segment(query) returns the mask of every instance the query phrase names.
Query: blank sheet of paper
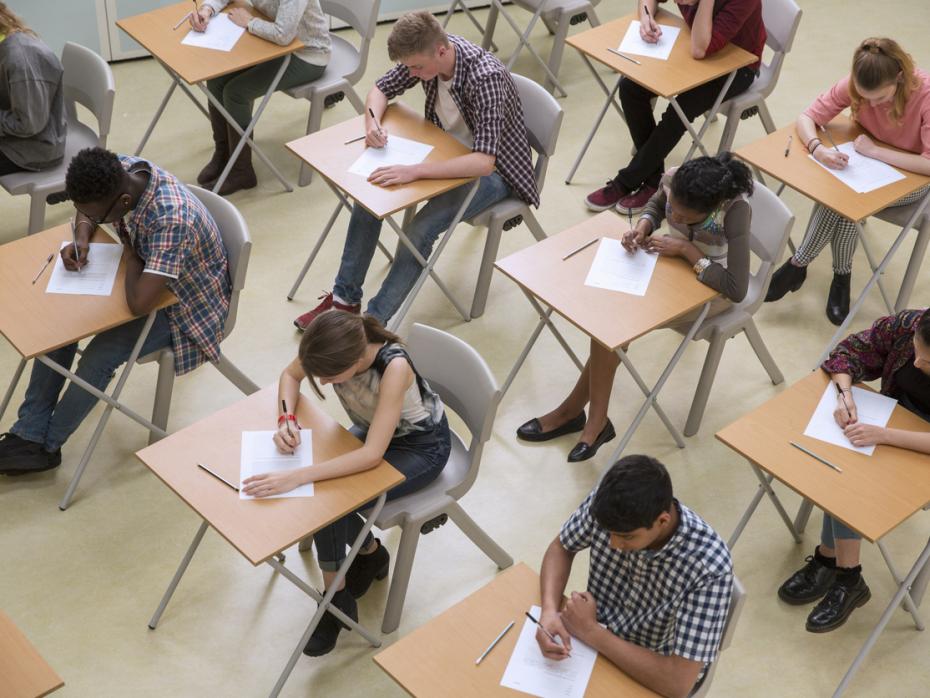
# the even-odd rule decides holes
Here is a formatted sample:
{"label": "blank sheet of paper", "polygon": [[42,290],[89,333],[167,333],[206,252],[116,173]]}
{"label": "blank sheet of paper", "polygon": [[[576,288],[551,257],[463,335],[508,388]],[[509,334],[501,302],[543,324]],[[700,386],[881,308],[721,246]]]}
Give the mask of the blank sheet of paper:
{"label": "blank sheet of paper", "polygon": [[840,170],[830,168],[816,160],[812,155],[807,156],[835,177],[858,193],[864,193],[869,192],[905,178],[903,174],[889,165],[879,160],[867,157],[856,152],[852,142],[847,142],[837,146],[838,150],[849,157],[846,168]]}
{"label": "blank sheet of paper", "polygon": [[382,148],[367,147],[360,157],[349,167],[349,172],[366,178],[368,178],[375,169],[392,165],[411,165],[420,163],[426,158],[433,148],[431,145],[389,134],[387,145]]}
{"label": "blank sheet of paper", "polygon": [[[79,271],[70,271],[65,268],[61,255],[57,255],[54,267],[46,289],[47,293],[110,296],[121,259],[123,247],[119,244],[90,243],[87,264]],[[72,243],[69,241],[62,241],[61,249]]]}
{"label": "blank sheet of paper", "polygon": [[[571,656],[559,661],[548,659],[542,654],[535,637],[537,625],[526,619],[515,647],[501,681],[502,686],[543,698],[583,698],[597,657],[597,651],[573,637]],[[533,606],[529,612],[538,619],[541,612],[540,606]]]}
{"label": "blank sheet of paper", "polygon": [[632,21],[626,33],[617,50],[623,53],[639,55],[661,60],[667,60],[680,32],[680,27],[659,24],[662,34],[657,43],[650,43],[643,40],[640,35],[641,22],[637,21]]}
{"label": "blank sheet of paper", "polygon": [[632,253],[627,252],[618,240],[609,238],[602,238],[591,267],[585,281],[586,286],[621,292],[644,297],[654,271],[658,255],[650,254],[641,248]]}
{"label": "blank sheet of paper", "polygon": [[[862,447],[853,446],[835,420],[833,414],[837,401],[838,394],[833,384],[829,382],[805,430],[803,435],[871,456],[876,446]],[[852,396],[857,412],[858,422],[885,427],[897,402],[893,399],[875,392],[853,387]]]}
{"label": "blank sheet of paper", "polygon": [[[312,430],[300,429],[301,443],[293,454],[284,454],[279,452],[273,441],[274,431],[243,431],[241,442],[240,479],[240,499],[255,499],[255,497],[244,494],[241,482],[253,475],[285,471],[312,465]],[[308,483],[288,492],[264,498],[266,499],[277,498],[310,497],[314,495],[314,483]]]}
{"label": "blank sheet of paper", "polygon": [[227,13],[219,13],[208,22],[205,32],[190,30],[181,43],[186,45],[227,52],[231,51],[246,29],[231,22]]}

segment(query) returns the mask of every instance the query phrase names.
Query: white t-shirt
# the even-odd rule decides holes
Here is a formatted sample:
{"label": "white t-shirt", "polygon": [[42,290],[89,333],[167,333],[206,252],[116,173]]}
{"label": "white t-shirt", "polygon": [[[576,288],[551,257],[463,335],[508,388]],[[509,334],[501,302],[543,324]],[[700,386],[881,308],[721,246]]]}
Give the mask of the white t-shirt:
{"label": "white t-shirt", "polygon": [[474,145],[474,137],[464,120],[461,113],[456,104],[450,90],[452,80],[447,81],[437,78],[438,88],[436,106],[436,112],[444,129],[470,150]]}

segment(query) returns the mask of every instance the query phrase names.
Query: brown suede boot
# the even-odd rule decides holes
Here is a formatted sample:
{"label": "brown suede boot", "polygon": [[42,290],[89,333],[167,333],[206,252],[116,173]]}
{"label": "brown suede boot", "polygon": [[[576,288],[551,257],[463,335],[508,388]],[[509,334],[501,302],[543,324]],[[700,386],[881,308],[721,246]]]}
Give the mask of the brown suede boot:
{"label": "brown suede boot", "polygon": [[[254,188],[257,184],[257,178],[252,165],[251,148],[245,143],[238,157],[232,166],[226,178],[218,192],[221,196],[227,196],[240,190]],[[228,139],[230,156],[233,153],[240,140],[240,136],[233,128],[228,126]]]}
{"label": "brown suede boot", "polygon": [[210,160],[197,176],[197,183],[206,188],[212,188],[225,167],[230,153],[227,126],[227,122],[213,104],[209,102],[208,109],[214,144],[214,152]]}

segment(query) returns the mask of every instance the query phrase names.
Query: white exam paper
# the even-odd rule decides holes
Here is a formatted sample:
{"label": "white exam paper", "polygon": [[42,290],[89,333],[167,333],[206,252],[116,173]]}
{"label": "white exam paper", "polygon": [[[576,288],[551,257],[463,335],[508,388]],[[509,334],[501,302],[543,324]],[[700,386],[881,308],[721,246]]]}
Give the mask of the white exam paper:
{"label": "white exam paper", "polygon": [[411,165],[420,163],[426,158],[434,146],[389,134],[387,145],[382,148],[367,147],[360,157],[349,168],[348,172],[367,178],[376,168],[394,165]]}
{"label": "white exam paper", "polygon": [[[871,456],[876,446],[862,447],[853,446],[835,420],[833,414],[837,401],[838,394],[833,384],[829,382],[805,430],[804,435]],[[856,387],[852,387],[852,399],[855,404],[858,422],[885,427],[897,402],[892,398]]]}
{"label": "white exam paper", "polygon": [[[300,429],[301,442],[294,454],[281,454],[273,442],[274,431],[243,431],[241,442],[240,481],[240,499],[252,500],[256,498],[245,494],[242,488],[242,481],[253,475],[291,470],[301,467],[312,465],[312,429]],[[308,483],[288,492],[263,498],[267,499],[276,498],[309,497],[314,496],[314,483]]]}
{"label": "white exam paper", "polygon": [[644,41],[640,35],[641,22],[637,21],[632,21],[626,33],[617,50],[624,53],[644,56],[660,60],[668,60],[671,51],[680,32],[680,27],[660,24],[662,34],[657,43],[651,43]]}
{"label": "white exam paper", "polygon": [[[123,248],[121,244],[98,243],[90,243],[87,264],[79,271],[70,271],[65,268],[61,255],[57,255],[54,267],[46,289],[47,293],[82,295],[92,295],[107,296],[111,295],[121,258]],[[72,243],[69,241],[62,241],[61,249]]]}
{"label": "white exam paper", "polygon": [[246,29],[231,22],[227,13],[219,13],[208,22],[205,32],[198,32],[191,29],[181,42],[186,45],[227,52],[231,51]]}
{"label": "white exam paper", "polygon": [[882,161],[862,155],[856,152],[852,142],[846,142],[837,146],[838,150],[848,156],[847,166],[843,169],[832,169],[816,160],[812,155],[807,156],[835,177],[858,193],[864,193],[869,192],[905,178],[903,174]]}
{"label": "white exam paper", "polygon": [[597,252],[585,281],[586,286],[621,292],[644,297],[654,271],[658,256],[647,252],[640,247],[633,254],[626,251],[618,239],[602,238],[598,247]]}
{"label": "white exam paper", "polygon": [[[510,688],[542,698],[583,698],[597,657],[596,651],[576,638],[572,638],[572,647],[571,656],[558,661],[549,659],[542,655],[535,637],[537,625],[526,619],[515,647],[500,683],[502,686]],[[540,606],[533,606],[529,612],[538,619],[541,612]]]}

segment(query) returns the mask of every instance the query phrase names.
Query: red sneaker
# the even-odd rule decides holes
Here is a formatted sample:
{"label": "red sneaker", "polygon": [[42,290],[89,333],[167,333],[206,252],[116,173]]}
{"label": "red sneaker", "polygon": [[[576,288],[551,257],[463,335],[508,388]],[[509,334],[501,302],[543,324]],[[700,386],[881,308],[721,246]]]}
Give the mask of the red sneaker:
{"label": "red sneaker", "polygon": [[616,210],[625,215],[637,214],[643,210],[651,197],[657,192],[657,188],[647,185],[643,185],[635,192],[627,195],[621,198],[616,205]]}
{"label": "red sneaker", "polygon": [[585,199],[585,203],[589,209],[598,212],[610,209],[616,205],[620,199],[629,193],[625,186],[615,179],[607,181],[605,186],[589,194]]}
{"label": "red sneaker", "polygon": [[304,332],[313,320],[322,313],[334,309],[341,310],[356,314],[360,313],[361,304],[348,305],[335,301],[332,293],[325,293],[318,298],[323,301],[313,309],[299,316],[294,322],[295,327],[301,332]]}

